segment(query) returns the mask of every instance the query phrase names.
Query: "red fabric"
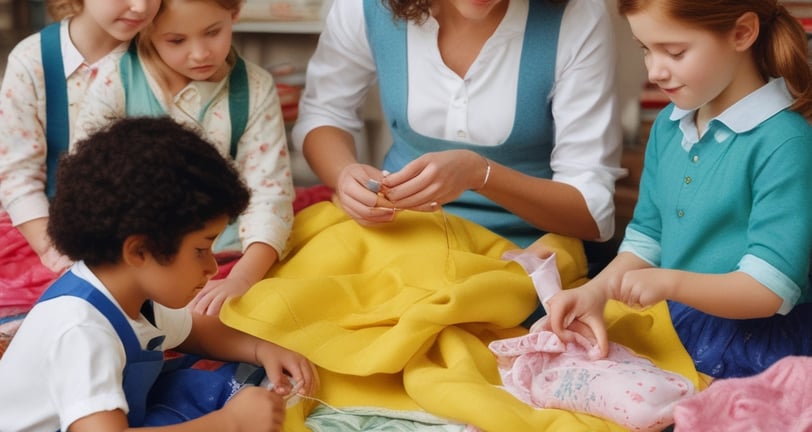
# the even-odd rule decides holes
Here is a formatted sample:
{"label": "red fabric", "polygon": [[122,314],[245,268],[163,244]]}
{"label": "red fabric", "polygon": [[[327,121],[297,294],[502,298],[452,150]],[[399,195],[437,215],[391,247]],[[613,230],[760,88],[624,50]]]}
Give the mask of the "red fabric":
{"label": "red fabric", "polygon": [[[58,276],[42,265],[39,258],[19,231],[13,226],[7,213],[0,213],[0,309],[29,310],[49,284]],[[294,213],[317,202],[331,199],[333,192],[332,188],[322,185],[295,188],[296,195],[293,203]],[[219,266],[218,274],[214,278],[222,278],[227,276],[240,254],[221,254],[217,258]]]}
{"label": "red fabric", "polygon": [[324,185],[314,185],[316,186],[304,187],[295,187],[295,198],[293,204],[294,213],[297,213],[301,210],[313,204],[318,202],[331,200],[334,190]]}
{"label": "red fabric", "polygon": [[30,309],[48,285],[58,276],[42,264],[37,254],[32,250],[27,241],[17,229],[13,227],[7,213],[3,212],[0,216],[0,309],[15,308]]}

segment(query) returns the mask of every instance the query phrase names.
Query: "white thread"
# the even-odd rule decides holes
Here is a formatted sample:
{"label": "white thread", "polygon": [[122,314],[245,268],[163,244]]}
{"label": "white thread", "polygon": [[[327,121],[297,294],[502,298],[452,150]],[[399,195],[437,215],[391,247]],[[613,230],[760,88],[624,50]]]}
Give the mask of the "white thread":
{"label": "white thread", "polygon": [[339,413],[345,414],[349,414],[349,412],[347,411],[342,410],[331,405],[320,399],[313,397],[305,395],[298,395],[300,398],[312,400],[318,402],[323,405],[330,409]]}

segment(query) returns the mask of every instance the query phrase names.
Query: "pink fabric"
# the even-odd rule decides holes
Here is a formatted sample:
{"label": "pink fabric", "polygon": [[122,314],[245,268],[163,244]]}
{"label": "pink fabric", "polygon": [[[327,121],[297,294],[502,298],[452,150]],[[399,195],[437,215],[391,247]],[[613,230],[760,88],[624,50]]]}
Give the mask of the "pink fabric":
{"label": "pink fabric", "polygon": [[708,389],[677,404],[674,411],[675,425],[675,432],[695,431],[716,432],[735,432],[766,431],[799,432],[812,431],[812,357],[789,356],[780,360],[761,373],[752,377],[722,379],[714,381]]}
{"label": "pink fabric", "polygon": [[532,279],[537,294],[542,306],[546,308],[545,304],[549,299],[561,290],[561,280],[557,265],[556,256],[554,252],[547,258],[541,258],[535,254],[518,250],[511,250],[504,253],[501,258],[505,260],[512,260],[520,264]]}
{"label": "pink fabric", "polygon": [[684,377],[658,368],[648,360],[636,355],[621,345],[610,342],[610,350],[607,359],[591,360],[594,354],[589,352],[594,348],[586,342],[565,344],[551,331],[534,331],[524,336],[494,341],[489,346],[497,357],[500,373],[505,389],[524,402],[539,408],[556,408],[585,413],[611,420],[633,431],[659,431],[671,424],[674,405],[682,399],[695,393],[694,386]]}
{"label": "pink fabric", "polygon": [[[546,316],[532,325],[527,336],[493,341],[489,347],[497,358],[499,370],[505,389],[525,403],[541,408],[555,408],[584,413],[611,420],[633,431],[660,431],[672,423],[674,406],[679,401],[695,393],[694,385],[681,375],[663,370],[619,344],[611,342],[608,357],[600,360],[599,348],[577,334],[575,343],[564,344],[553,332],[545,330]],[[508,251],[502,258],[517,261],[532,279],[542,305],[562,288],[554,254],[544,260],[529,252]]]}

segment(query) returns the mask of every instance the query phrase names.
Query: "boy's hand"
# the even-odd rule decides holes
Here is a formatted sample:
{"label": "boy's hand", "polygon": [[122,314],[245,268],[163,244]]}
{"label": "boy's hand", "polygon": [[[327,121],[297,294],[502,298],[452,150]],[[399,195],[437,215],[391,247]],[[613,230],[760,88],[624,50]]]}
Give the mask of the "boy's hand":
{"label": "boy's hand", "polygon": [[[315,367],[309,360],[300,354],[266,341],[259,341],[256,350],[257,362],[264,368],[269,381],[274,384],[272,391],[282,396],[290,397],[295,394],[306,395],[314,395],[319,387],[319,382]],[[291,384],[290,377],[295,383],[295,388]]]}
{"label": "boy's hand", "polygon": [[286,404],[280,395],[263,388],[247,386],[243,388],[228,401],[222,409],[223,413],[228,416],[228,422],[234,426],[233,430],[244,432],[272,432],[281,431],[285,416]]}

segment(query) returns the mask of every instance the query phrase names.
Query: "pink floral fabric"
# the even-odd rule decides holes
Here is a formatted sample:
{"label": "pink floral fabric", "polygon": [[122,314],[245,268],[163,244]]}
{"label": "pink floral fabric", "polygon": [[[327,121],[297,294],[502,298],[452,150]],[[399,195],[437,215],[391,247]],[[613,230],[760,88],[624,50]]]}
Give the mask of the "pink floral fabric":
{"label": "pink floral fabric", "polygon": [[488,346],[498,359],[499,370],[505,389],[526,403],[541,408],[555,408],[585,413],[611,420],[633,431],[658,431],[673,423],[673,407],[679,401],[694,394],[695,390],[691,382],[680,375],[660,369],[647,359],[637,356],[622,345],[610,342],[610,352],[606,359],[592,360],[591,346],[574,343],[564,344],[554,333],[547,331],[534,331],[524,336],[494,341]]}

